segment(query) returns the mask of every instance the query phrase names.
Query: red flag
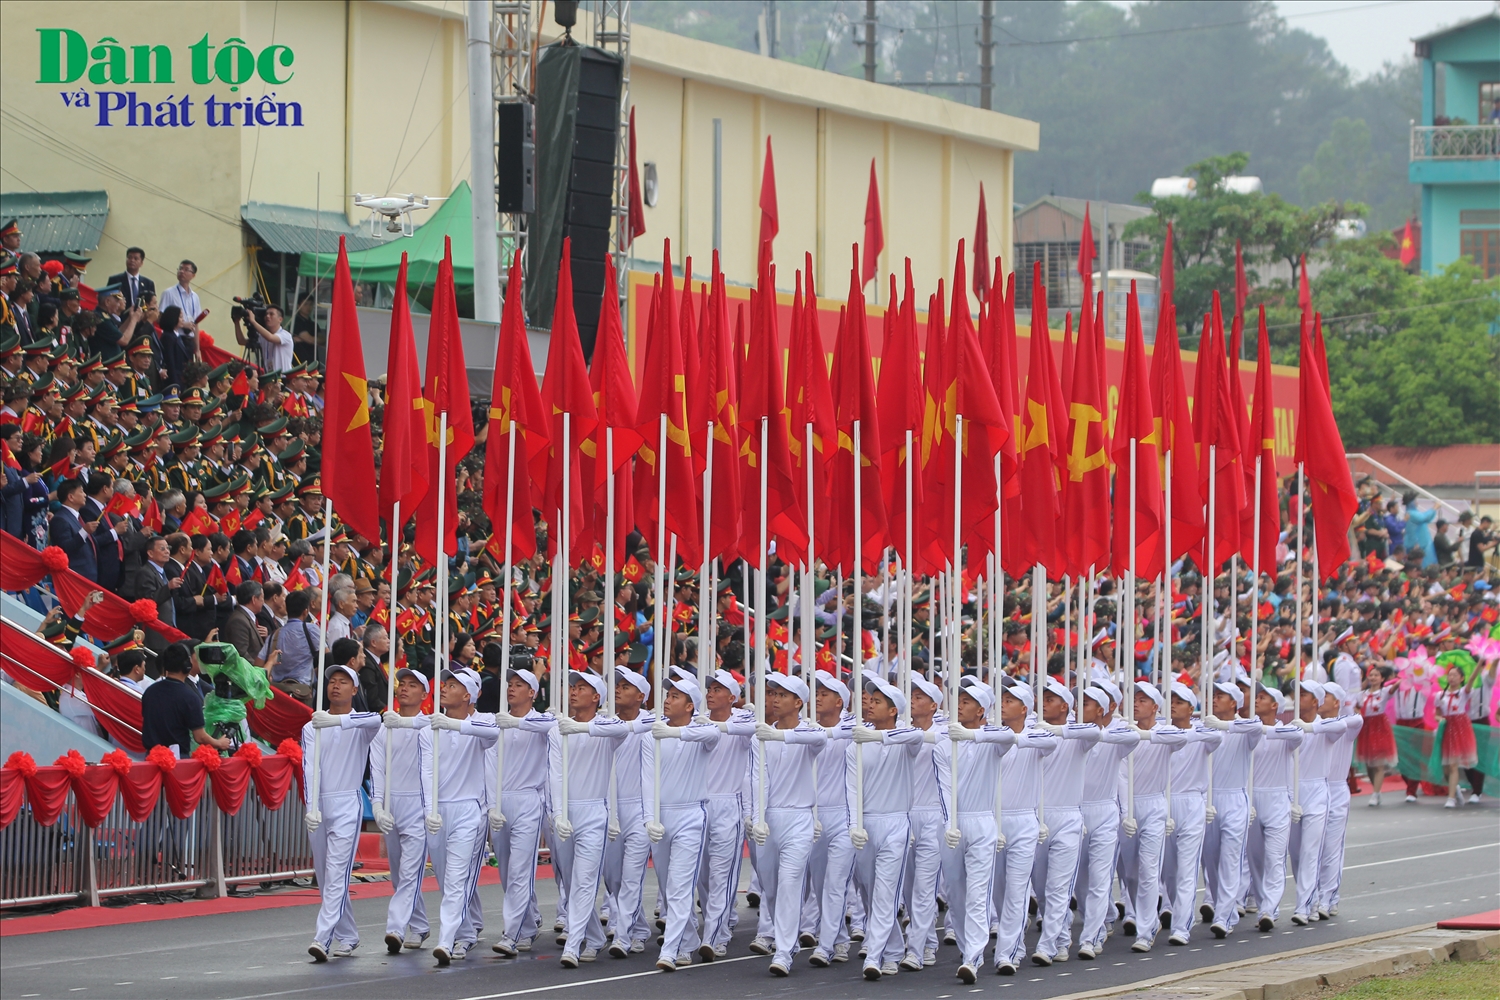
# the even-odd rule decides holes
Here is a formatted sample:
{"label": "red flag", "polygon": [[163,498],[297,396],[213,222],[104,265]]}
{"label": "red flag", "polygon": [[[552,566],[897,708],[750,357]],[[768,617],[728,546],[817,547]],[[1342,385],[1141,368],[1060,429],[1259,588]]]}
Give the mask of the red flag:
{"label": "red flag", "polygon": [[1399,246],[1399,261],[1403,267],[1409,267],[1416,258],[1417,250],[1413,221],[1409,218],[1406,222],[1403,230]]}
{"label": "red flag", "polygon": [[766,147],[759,199],[760,214],[759,243],[764,243],[773,240],[779,231],[779,219],[771,138],[768,134],[766,141]]}
{"label": "red flag", "polygon": [[[677,535],[677,552],[687,566],[701,563],[701,535],[691,437],[687,425],[687,379],[681,341],[681,332],[673,300],[676,294],[672,274],[669,242],[664,241],[661,304],[656,321],[647,336],[637,411],[637,430],[642,437],[636,470],[636,522],[659,562],[665,564],[670,546],[662,545],[671,533]],[[665,488],[666,532],[662,533],[659,525],[661,489]],[[665,453],[661,453],[663,425],[665,429]]]}
{"label": "red flag", "polygon": [[875,277],[878,266],[878,258],[884,247],[882,219],[875,165],[875,161],[872,157],[864,220],[864,237],[862,245],[862,258],[860,274],[861,287]]}
{"label": "red flag", "polygon": [[132,517],[139,517],[142,502],[142,498],[138,495],[115,492],[102,512],[107,515],[120,515]]}
{"label": "red flag", "polygon": [[[431,312],[423,394],[427,426],[428,484],[437,484],[440,477],[449,484],[444,501],[444,529],[441,550],[448,555],[456,554],[457,498],[453,484],[458,463],[468,454],[475,440],[466,370],[454,288],[451,239],[445,237],[445,254],[439,268]],[[415,551],[427,561],[436,565],[439,546],[437,535],[437,487],[433,486],[418,505]],[[447,415],[446,448],[440,460],[439,441],[442,413]]]}
{"label": "red flag", "polygon": [[158,504],[153,494],[142,517],[143,525],[155,533],[160,533],[163,527],[163,519]]}
{"label": "red flag", "polygon": [[[1065,315],[1064,337],[1062,355],[1061,386],[1067,391],[1071,391],[1075,361],[1075,352],[1073,336],[1072,313],[1070,309]],[[1082,336],[1082,331],[1080,327],[1080,341]]]}
{"label": "red flag", "polygon": [[219,594],[227,594],[229,590],[229,582],[218,562],[212,562],[211,567],[206,576],[205,586]]}
{"label": "red flag", "polygon": [[623,578],[632,584],[639,583],[645,576],[645,568],[632,553],[626,560],[621,568],[620,573]]}
{"label": "red flag", "polygon": [[1135,564],[1137,578],[1152,579],[1162,571],[1162,491],[1159,477],[1157,437],[1160,425],[1154,418],[1136,289],[1133,282],[1127,302],[1125,360],[1111,454],[1115,467],[1116,482],[1113,497],[1112,573],[1121,579],[1130,569],[1132,456],[1134,461],[1135,501]]}
{"label": "red flag", "polygon": [[220,519],[219,526],[219,531],[227,536],[231,537],[242,528],[239,511],[233,510]]}
{"label": "red flag", "polygon": [[[532,458],[532,475],[542,494],[541,510],[548,525],[549,555],[555,555],[562,535],[563,490],[564,476],[568,477],[569,565],[574,568],[588,554],[584,488],[578,456],[582,445],[595,430],[597,415],[573,310],[571,239],[565,236],[561,255],[547,365],[541,390],[543,412],[549,415],[547,446]],[[564,414],[568,415],[566,436],[564,430]]]}
{"label": "red flag", "polygon": [[367,381],[351,277],[344,236],[340,235],[328,328],[327,369],[324,418],[326,436],[321,473],[324,491],[340,518],[356,532],[370,539],[380,538],[380,521]]}
{"label": "red flag", "polygon": [[742,502],[739,472],[740,432],[738,425],[738,390],[735,377],[739,360],[733,356],[733,338],[730,333],[724,280],[717,253],[714,257],[712,281],[713,285],[704,318],[703,342],[698,393],[700,410],[692,418],[712,427],[711,451],[712,461],[709,550],[706,556],[731,561],[737,556]]}
{"label": "red flag", "polygon": [[[509,273],[496,351],[486,440],[483,508],[491,523],[494,538],[500,537],[497,560],[506,559],[502,531],[506,531],[508,478],[513,484],[509,501],[511,556],[512,560],[530,559],[537,551],[533,509],[541,504],[529,471],[532,461],[545,453],[548,441],[548,415],[539,393],[522,311],[523,291],[522,254],[518,248]],[[511,427],[515,427],[516,455],[511,459]]]}
{"label": "red flag", "polygon": [[1022,565],[1040,564],[1052,570],[1058,562],[1056,530],[1060,508],[1053,452],[1058,436],[1053,429],[1051,381],[1053,377],[1051,343],[1046,320],[1046,294],[1042,279],[1041,262],[1034,264],[1029,362],[1022,425],[1022,441],[1020,445],[1021,519],[1016,527],[1019,546],[1017,554]]}
{"label": "red flag", "polygon": [[1304,327],[1299,372],[1300,409],[1294,460],[1304,467],[1312,508],[1321,578],[1327,579],[1336,574],[1350,556],[1348,529],[1358,505],[1341,436],[1334,417],[1328,390],[1317,359],[1321,330],[1321,315],[1315,315],[1312,342]]}
{"label": "red flag", "polygon": [[1304,322],[1310,322],[1312,313],[1311,302],[1311,294],[1305,254],[1299,257],[1298,298],[1298,303]]}
{"label": "red flag", "polygon": [[184,518],[181,524],[181,530],[188,535],[207,535],[217,533],[218,525],[214,518],[201,508],[195,508]]}
{"label": "red flag", "polygon": [[1169,315],[1159,319],[1157,337],[1151,362],[1150,382],[1157,430],[1155,435],[1158,451],[1169,464],[1170,485],[1171,551],[1165,555],[1168,564],[1185,553],[1198,550],[1204,534],[1203,504],[1198,489],[1198,476],[1192,425],[1174,310],[1168,307]]}
{"label": "red flag", "polygon": [[940,278],[936,295],[929,296],[926,342],[923,350],[922,429],[920,443],[919,466],[923,479],[923,508],[917,524],[915,546],[921,557],[914,568],[918,573],[936,573],[951,559],[952,535],[952,498],[947,485],[950,481],[946,472],[951,463],[952,444],[949,429],[951,421],[947,408],[950,373],[947,361],[943,292],[945,286]]}
{"label": "red flag", "polygon": [[1211,550],[1205,545],[1200,551],[1204,558],[1196,561],[1214,574],[1239,547],[1239,522],[1243,483],[1237,460],[1241,443],[1238,424],[1234,419],[1225,366],[1220,299],[1215,289],[1210,314],[1206,316],[1196,365],[1193,421],[1198,453],[1198,494],[1204,504],[1209,501],[1209,469],[1215,469],[1214,498],[1214,537]]}
{"label": "red flag", "polygon": [[5,466],[21,472],[22,467],[11,451],[7,442],[0,440],[0,461]]}
{"label": "red flag", "polygon": [[[1260,572],[1274,573],[1280,528],[1280,510],[1277,484],[1270,344],[1265,319],[1265,308],[1262,303],[1259,310],[1259,323],[1255,388],[1249,425],[1250,450],[1246,452],[1249,467],[1250,487],[1254,490],[1255,458],[1260,460]],[[1242,516],[1241,550],[1246,560],[1254,566],[1254,495],[1253,491]]]}
{"label": "red flag", "polygon": [[236,375],[232,383],[230,391],[231,394],[243,397],[248,396],[249,390],[247,374],[247,369],[242,367]]}
{"label": "red flag", "polygon": [[[989,375],[989,371],[970,316],[964,270],[964,245],[960,240],[956,259],[946,347],[948,394],[945,404],[945,430],[949,453],[940,456],[950,499],[957,479],[953,474],[953,447],[958,435],[958,416],[963,418],[962,440],[959,445],[962,464],[962,495],[960,499],[960,543],[969,547],[969,572],[978,575],[984,554],[994,547],[993,517],[998,505],[994,457],[1010,433]],[[952,545],[953,515],[951,508],[946,511],[944,529]]]}
{"label": "red flag", "polygon": [[[310,584],[299,565],[293,568],[284,581],[284,586],[287,591],[290,592],[308,587]],[[409,611],[404,614],[410,614]],[[400,621],[398,617],[398,626]]]}
{"label": "red flag", "polygon": [[[760,517],[764,505],[768,534],[777,539],[781,557],[795,563],[799,554],[805,555],[807,538],[799,491],[791,473],[776,320],[774,273],[769,243],[761,243],[758,287],[752,294],[752,314],[741,387],[740,436],[742,465],[740,471],[743,508],[740,556],[759,567]],[[762,448],[762,419],[766,419],[766,443]],[[765,491],[761,489],[761,467],[765,467]]]}
{"label": "red flag", "polygon": [[237,587],[244,582],[243,574],[240,569],[238,559],[232,557],[230,562],[228,571],[225,575],[229,585]]}
{"label": "red flag", "polygon": [[707,422],[693,419],[704,405],[698,397],[699,383],[699,311],[692,292],[693,271],[692,258],[687,256],[683,265],[684,281],[678,312],[679,343],[681,347],[687,418],[685,424],[691,445],[694,475],[693,479],[694,501],[701,516],[701,477],[706,468]]}
{"label": "red flag", "polygon": [[[790,466],[812,539],[815,558],[826,558],[832,538],[831,465],[838,444],[834,407],[827,362],[818,324],[818,310],[813,278],[811,253],[806,255],[806,270],[797,274],[786,377],[789,418],[788,442]],[[803,283],[806,278],[805,299]]]}
{"label": "red flag", "polygon": [[988,300],[991,281],[988,242],[988,225],[986,203],[982,181],[979,187],[979,202],[973,248],[974,267],[973,288],[977,301],[983,303]]}
{"label": "red flag", "polygon": [[1248,283],[1245,269],[1241,242],[1237,238],[1235,250],[1235,318],[1242,318],[1248,296]]}
{"label": "red flag", "polygon": [[252,509],[242,522],[240,526],[243,530],[252,530],[257,527],[265,520],[265,516],[261,510],[257,507]]}
{"label": "red flag", "polygon": [[638,165],[636,139],[635,108],[632,104],[629,115],[628,135],[629,155],[627,245],[646,232],[641,184]]}
{"label": "red flag", "polygon": [[379,489],[380,509],[394,540],[401,526],[390,524],[394,506],[398,501],[404,513],[403,522],[412,516],[428,488],[428,470],[426,413],[415,353],[415,347],[407,294],[407,256],[403,253],[395,288],[388,344],[387,369],[382,426],[382,448]]}
{"label": "red flag", "polygon": [[[904,561],[916,552],[909,552],[906,537],[907,499],[906,495],[907,463],[911,463],[912,517],[918,519],[923,499],[919,458],[922,436],[923,402],[920,352],[916,336],[915,297],[910,258],[906,258],[904,297],[898,300],[894,273],[890,278],[890,294],[887,305],[877,408],[880,416],[881,443],[885,451],[882,464],[886,506],[891,543]],[[906,445],[908,432],[911,436],[911,448]]]}
{"label": "red flag", "polygon": [[[1089,329],[1093,302],[1093,281],[1095,250],[1094,241],[1094,232],[1090,218],[1090,204],[1086,202],[1081,232],[1077,269],[1082,285],[1080,325],[1080,338],[1084,337],[1084,332]],[[1065,371],[1064,378],[1065,384],[1072,385]]]}
{"label": "red flag", "polygon": [[1078,346],[1070,383],[1069,422],[1066,463],[1068,483],[1063,495],[1063,545],[1066,572],[1076,576],[1086,574],[1091,567],[1104,568],[1109,554],[1109,525],[1106,513],[1109,505],[1110,471],[1107,449],[1107,402],[1102,390],[1103,383],[1097,370],[1097,350],[1093,341],[1102,337],[1102,324],[1096,321],[1080,326]]}
{"label": "red flag", "polygon": [[608,528],[608,460],[612,446],[615,478],[613,564],[619,567],[626,557],[625,541],[634,524],[631,460],[643,442],[636,428],[637,402],[626,356],[613,262],[607,258],[604,297],[589,375],[597,419],[594,430],[579,448],[582,454],[581,480],[593,497],[586,507],[585,520],[592,523],[585,544],[603,546]]}
{"label": "red flag", "polygon": [[[830,469],[833,495],[839,499],[831,505],[830,563],[852,574],[856,556],[868,573],[874,571],[888,542],[886,512],[882,493],[880,429],[876,406],[876,392],[866,325],[865,303],[858,277],[859,247],[854,245],[850,281],[850,290],[835,347],[831,389],[834,401],[837,443]],[[860,488],[861,531],[857,539],[854,532],[853,509],[857,474]],[[860,437],[856,453],[854,435],[857,421]]]}

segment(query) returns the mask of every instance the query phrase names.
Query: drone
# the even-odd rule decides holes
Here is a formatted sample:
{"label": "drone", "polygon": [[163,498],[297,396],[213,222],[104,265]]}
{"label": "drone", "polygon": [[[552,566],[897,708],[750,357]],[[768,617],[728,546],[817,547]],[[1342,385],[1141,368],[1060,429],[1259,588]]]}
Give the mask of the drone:
{"label": "drone", "polygon": [[430,201],[441,201],[446,199],[409,194],[397,196],[375,197],[355,193],[354,206],[371,209],[370,228],[372,238],[384,238],[379,226],[381,218],[386,219],[385,233],[396,234],[410,238],[414,231],[411,212],[428,208]]}

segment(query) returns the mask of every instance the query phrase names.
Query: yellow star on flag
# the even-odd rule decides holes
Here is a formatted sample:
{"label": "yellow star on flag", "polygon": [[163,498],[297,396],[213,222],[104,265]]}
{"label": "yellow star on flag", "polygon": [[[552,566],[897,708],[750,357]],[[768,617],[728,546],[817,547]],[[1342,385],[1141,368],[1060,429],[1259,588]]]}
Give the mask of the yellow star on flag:
{"label": "yellow star on flag", "polygon": [[368,424],[370,420],[368,401],[368,383],[367,379],[360,378],[348,372],[343,372],[343,376],[359,403],[358,407],[344,431],[347,432]]}

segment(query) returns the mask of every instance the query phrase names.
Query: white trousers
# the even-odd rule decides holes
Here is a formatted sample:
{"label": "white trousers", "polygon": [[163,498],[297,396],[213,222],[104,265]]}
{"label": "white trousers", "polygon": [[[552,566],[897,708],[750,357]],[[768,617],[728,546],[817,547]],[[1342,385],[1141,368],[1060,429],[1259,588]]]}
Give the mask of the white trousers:
{"label": "white trousers", "polygon": [[1296,887],[1296,901],[1294,913],[1308,915],[1314,912],[1321,862],[1321,856],[1328,811],[1328,793],[1326,780],[1300,782],[1301,822],[1291,824],[1289,847]]}
{"label": "white trousers", "polygon": [[[698,881],[698,890],[703,912],[702,942],[716,946],[728,945],[736,920],[736,900],[745,835],[743,807],[738,795],[716,795],[707,797],[705,805],[705,829],[702,865]],[[685,943],[688,948],[696,948],[698,941],[692,940]]]}
{"label": "white trousers", "polygon": [[559,883],[567,885],[566,931],[568,938],[563,952],[576,957],[586,948],[601,948],[606,940],[596,906],[603,863],[604,846],[607,836],[607,802],[602,799],[573,799],[568,805],[568,819],[574,830],[567,840],[553,836],[552,855]]}
{"label": "white trousers", "polygon": [[1001,831],[1006,839],[1006,847],[997,854],[993,871],[992,892],[993,908],[998,914],[998,927],[994,957],[997,965],[1007,962],[1018,967],[1025,957],[1025,932],[1029,905],[1031,872],[1038,844],[1039,823],[1035,810],[1002,810]]}
{"label": "white trousers", "polygon": [[853,871],[856,888],[864,903],[867,955],[864,966],[879,966],[885,962],[899,962],[904,956],[904,944],[897,914],[910,834],[910,821],[907,813],[865,813],[864,827],[869,839],[865,847],[854,851]]}
{"label": "white trousers", "polygon": [[1125,919],[1135,922],[1138,940],[1153,943],[1159,926],[1157,907],[1166,838],[1167,805],[1163,795],[1136,795],[1133,814],[1137,825],[1137,835],[1123,837],[1121,843],[1120,869],[1125,908]]}
{"label": "white trousers", "polygon": [[385,806],[394,817],[394,831],[385,837],[393,890],[388,908],[386,931],[404,937],[410,932],[419,936],[428,935],[430,929],[421,888],[427,862],[427,835],[425,827],[425,813],[421,792],[393,792]]}
{"label": "white trousers", "polygon": [[535,790],[503,792],[500,807],[507,823],[498,831],[490,831],[490,839],[504,889],[502,935],[514,942],[536,937],[538,927],[534,911],[536,863],[544,811],[543,795]]}
{"label": "white trousers", "polygon": [[616,940],[624,944],[647,940],[652,933],[643,913],[644,880],[651,846],[644,828],[643,802],[640,798],[617,800],[617,820],[620,831],[616,838],[605,843],[603,878]]}
{"label": "white trousers", "polygon": [[812,845],[808,865],[809,873],[807,899],[804,905],[801,928],[817,936],[819,948],[831,954],[836,945],[849,940],[848,930],[844,922],[854,851],[849,839],[850,821],[847,813],[819,806],[819,820],[824,832]]}
{"label": "white trousers", "polygon": [[665,927],[660,958],[674,961],[678,956],[697,946],[697,936],[692,927],[693,892],[703,861],[706,820],[705,809],[701,802],[660,805],[660,821],[666,830],[662,839],[651,846],[652,861],[656,871],[659,889],[658,901]]}
{"label": "white trousers", "polygon": [[1285,867],[1291,826],[1289,790],[1283,786],[1254,789],[1256,815],[1249,827],[1246,846],[1248,865],[1248,892],[1253,892],[1261,915],[1277,920],[1285,886]]}
{"label": "white trousers", "polygon": [[1189,935],[1197,916],[1195,906],[1199,869],[1206,829],[1205,794],[1196,792],[1174,792],[1170,811],[1174,822],[1174,832],[1168,837],[1163,869],[1161,896],[1171,915],[1171,929],[1174,934]]}
{"label": "white trousers", "polygon": [[443,823],[439,833],[428,835],[428,851],[441,893],[438,938],[435,946],[451,950],[455,941],[473,942],[478,934],[469,908],[479,874],[480,857],[487,821],[477,799],[463,799],[438,803],[438,813]]}
{"label": "white trousers", "polygon": [[926,948],[936,949],[938,945],[937,924],[937,898],[941,867],[940,849],[944,846],[945,822],[939,810],[909,812],[911,827],[911,845],[908,850],[903,896],[908,919],[907,936],[909,951],[919,959]]}
{"label": "white trousers", "polygon": [[1083,826],[1082,809],[1053,807],[1046,812],[1049,835],[1047,842],[1038,845],[1032,871],[1033,891],[1041,902],[1042,926],[1036,951],[1051,957],[1070,947],[1073,913],[1069,905],[1077,870]]}
{"label": "white trousers", "polygon": [[991,886],[996,857],[997,829],[993,812],[959,813],[957,820],[962,839],[957,849],[948,848],[945,840],[941,842],[940,857],[948,904],[948,914],[957,938],[961,964],[969,964],[977,970],[983,965],[985,948],[989,940],[989,914]]}
{"label": "white trousers", "polygon": [[1111,900],[1120,836],[1120,809],[1116,799],[1083,802],[1080,809],[1084,829],[1080,840],[1078,873],[1074,889],[1082,915],[1079,943],[1092,943],[1097,950],[1106,938],[1106,921],[1111,922],[1115,912]]}
{"label": "white trousers", "polygon": [[789,966],[799,949],[798,935],[804,886],[813,840],[813,820],[811,807],[805,809],[793,808],[767,808],[766,818],[769,834],[765,844],[757,846],[756,858],[762,896],[759,910],[757,933],[776,941],[775,956]]}
{"label": "white trousers", "polygon": [[352,913],[349,890],[363,812],[360,794],[356,791],[322,794],[319,801],[323,821],[317,829],[308,834],[322,902],[317,913],[314,939],[327,950],[335,940],[352,947],[359,943],[359,932]]}
{"label": "white trousers", "polygon": [[1337,907],[1338,903],[1345,849],[1345,839],[1351,796],[1346,781],[1341,779],[1327,781],[1328,795],[1328,808],[1321,854],[1319,881],[1315,904],[1321,908]]}
{"label": "white trousers", "polygon": [[1205,829],[1202,862],[1205,881],[1205,901],[1214,911],[1214,921],[1232,930],[1238,922],[1237,898],[1240,888],[1245,846],[1249,822],[1248,798],[1245,788],[1216,789],[1213,798],[1216,820]]}

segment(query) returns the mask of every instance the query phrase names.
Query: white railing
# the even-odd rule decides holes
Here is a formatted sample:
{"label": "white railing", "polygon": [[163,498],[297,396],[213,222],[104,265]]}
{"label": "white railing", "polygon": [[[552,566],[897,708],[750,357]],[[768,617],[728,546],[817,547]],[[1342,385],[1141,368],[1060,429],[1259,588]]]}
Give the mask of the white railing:
{"label": "white railing", "polygon": [[1451,159],[1480,159],[1500,157],[1500,125],[1430,126],[1412,125],[1410,155],[1412,160]]}

